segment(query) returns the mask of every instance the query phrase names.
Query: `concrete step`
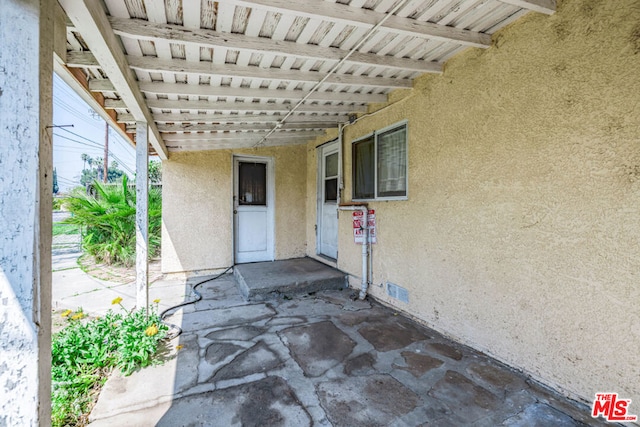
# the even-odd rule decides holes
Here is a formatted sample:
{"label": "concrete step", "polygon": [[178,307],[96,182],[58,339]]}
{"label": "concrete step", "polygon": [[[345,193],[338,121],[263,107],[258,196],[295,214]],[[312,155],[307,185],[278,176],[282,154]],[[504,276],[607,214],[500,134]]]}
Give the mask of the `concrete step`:
{"label": "concrete step", "polygon": [[294,259],[244,264],[234,266],[234,275],[239,289],[245,300],[257,301],[298,294],[317,292],[323,290],[336,290],[345,288],[347,284],[347,278],[345,273],[310,258],[298,258]]}

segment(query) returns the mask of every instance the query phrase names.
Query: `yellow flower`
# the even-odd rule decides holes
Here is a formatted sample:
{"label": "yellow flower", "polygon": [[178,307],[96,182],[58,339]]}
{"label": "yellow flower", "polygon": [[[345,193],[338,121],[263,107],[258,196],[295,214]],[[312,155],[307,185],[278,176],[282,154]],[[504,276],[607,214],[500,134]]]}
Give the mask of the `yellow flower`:
{"label": "yellow flower", "polygon": [[153,336],[157,334],[158,333],[158,329],[156,325],[154,324],[150,326],[145,330],[145,334],[148,336]]}
{"label": "yellow flower", "polygon": [[178,345],[174,348],[179,351],[180,350],[183,348],[184,348],[184,346],[180,344],[181,345]]}
{"label": "yellow flower", "polygon": [[80,312],[71,317],[72,320],[78,320],[83,318],[84,317],[84,313]]}
{"label": "yellow flower", "polygon": [[123,299],[121,298],[123,297],[118,297],[112,300],[112,305],[120,304]]}
{"label": "yellow flower", "polygon": [[156,304],[160,303],[160,299],[155,299],[154,298],[153,303],[157,303]]}
{"label": "yellow flower", "polygon": [[72,312],[72,310],[68,309],[66,310],[62,313],[61,312],[61,317],[68,317]]}

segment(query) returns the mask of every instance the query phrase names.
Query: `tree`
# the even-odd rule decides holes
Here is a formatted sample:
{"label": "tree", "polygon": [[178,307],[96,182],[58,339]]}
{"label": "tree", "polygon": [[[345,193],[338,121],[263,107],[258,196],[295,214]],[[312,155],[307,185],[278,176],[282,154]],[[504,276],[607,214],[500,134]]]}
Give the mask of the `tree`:
{"label": "tree", "polygon": [[161,184],[162,180],[162,163],[159,161],[155,161],[153,160],[149,162],[149,179],[152,184]]}
{"label": "tree", "polygon": [[[128,188],[128,178],[124,174],[119,185],[106,185],[100,182],[94,184],[94,194],[87,194],[82,188],[76,188],[66,200],[66,205],[73,215],[64,222],[81,226],[86,231],[83,235],[82,247],[84,251],[92,255],[101,262],[123,264],[129,266],[135,263],[136,255],[136,193]],[[148,212],[149,216],[149,256],[155,256],[160,249],[161,227],[161,190],[153,187],[149,192]]]}
{"label": "tree", "polygon": [[57,172],[56,168],[54,168],[53,175],[53,194],[57,194],[59,191],[59,187],[57,177]]}
{"label": "tree", "polygon": [[[103,181],[104,174],[103,163],[103,158],[99,157],[93,158],[87,155],[86,154],[86,161],[91,168],[83,170],[80,180],[81,184],[85,187],[95,181]],[[111,183],[119,181],[125,173],[122,169],[119,168],[119,165],[115,160],[109,165],[108,170],[107,181]],[[84,156],[82,160],[85,160]]]}

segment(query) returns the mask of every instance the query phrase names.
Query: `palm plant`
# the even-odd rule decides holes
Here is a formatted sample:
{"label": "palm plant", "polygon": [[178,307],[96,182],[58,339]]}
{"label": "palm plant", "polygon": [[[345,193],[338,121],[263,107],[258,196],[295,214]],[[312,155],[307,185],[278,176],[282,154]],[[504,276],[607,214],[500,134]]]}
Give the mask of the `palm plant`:
{"label": "palm plant", "polygon": [[[83,228],[83,237],[82,242],[83,250],[93,256],[99,261],[109,264],[123,264],[128,267],[135,262],[136,228],[135,218],[136,208],[135,193],[128,188],[128,178],[124,174],[121,184],[116,186],[107,185],[94,181],[95,196],[86,193],[80,188],[75,190],[66,200],[66,206],[73,215],[64,222],[78,225]],[[161,194],[159,190],[152,188],[149,192],[149,256],[155,256],[159,250],[160,244],[161,214]]]}

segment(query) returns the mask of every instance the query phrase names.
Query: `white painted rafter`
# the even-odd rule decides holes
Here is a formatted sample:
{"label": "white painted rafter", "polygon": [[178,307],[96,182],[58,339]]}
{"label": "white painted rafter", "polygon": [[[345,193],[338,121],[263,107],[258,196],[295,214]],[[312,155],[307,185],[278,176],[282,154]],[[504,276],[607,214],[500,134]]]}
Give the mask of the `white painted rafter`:
{"label": "white painted rafter", "polygon": [[[262,138],[266,134],[266,130],[261,131],[233,132],[190,133],[167,133],[163,134],[166,142],[170,144],[174,142],[190,142],[201,141],[205,142],[231,140],[244,140],[252,138]],[[283,139],[296,139],[305,141],[310,138],[316,137],[324,134],[324,130],[305,131],[279,131],[274,134],[274,138]]]}
{"label": "white painted rafter", "polygon": [[[280,80],[315,83],[324,77],[323,73],[313,72],[305,72],[297,70],[287,70],[280,68],[264,68],[253,66],[240,66],[232,64],[215,64],[208,62],[194,63],[179,59],[164,59],[149,57],[127,57],[131,68],[154,72],[166,72],[226,77],[241,79]],[[340,85],[351,85],[386,88],[412,88],[412,81],[408,79],[394,79],[378,77],[358,76],[343,74],[334,74],[325,82]]]}
{"label": "white painted rafter", "polygon": [[[185,122],[203,124],[232,123],[277,123],[283,116],[272,114],[210,114],[188,113],[157,113],[152,116],[158,124],[184,124]],[[293,114],[287,119],[287,123],[299,123],[304,124],[323,123],[327,124],[332,122],[336,124],[345,122],[349,119],[349,115],[333,114],[318,114]],[[135,120],[131,114],[127,113],[121,113],[117,115],[117,123],[135,123]]]}
{"label": "white painted rafter", "polygon": [[[220,5],[227,3],[254,8],[261,8],[275,13],[294,14],[314,19],[320,19],[358,26],[372,27],[386,17],[386,12],[381,12],[360,8],[356,8],[341,4],[322,1],[302,0],[293,1],[287,0],[219,0]],[[491,39],[488,35],[461,29],[444,26],[427,22],[423,22],[398,16],[389,16],[381,29],[402,34],[417,35],[422,37],[457,43],[468,46],[487,48],[491,43]]]}
{"label": "white painted rafter", "polygon": [[504,3],[509,4],[515,6],[549,15],[554,14],[556,10],[556,0],[498,0]]}
{"label": "white painted rafter", "polygon": [[[398,88],[410,88],[414,78],[423,73],[441,73],[446,60],[471,46],[485,48],[491,45],[491,34],[531,11],[554,14],[557,0],[216,0],[212,2],[176,0],[62,0],[63,9],[88,9],[87,15],[101,25],[106,35],[93,31],[76,18],[68,21],[66,67],[82,69],[89,77],[89,91],[103,93],[105,109],[117,109],[118,122],[127,124],[126,130],[135,131],[134,122],[148,121],[150,139],[178,134],[219,135],[221,130],[242,134],[242,139],[226,139],[214,143],[200,140],[166,144],[171,151],[252,146],[260,136],[259,145],[288,144],[292,138],[279,136],[284,129],[307,131],[326,128],[347,121],[352,114],[367,111],[367,104],[386,102],[388,93]],[[115,54],[122,78],[114,80],[108,65],[103,67],[103,53],[83,51],[94,37],[103,37]],[[267,140],[252,131],[270,129]],[[131,87],[122,91],[123,80]]]}
{"label": "white painted rafter", "polygon": [[[221,111],[254,112],[289,112],[293,106],[292,104],[284,104],[272,102],[267,103],[249,102],[221,102],[199,101],[188,101],[161,99],[147,99],[148,107],[163,110]],[[367,107],[363,104],[347,104],[343,105],[323,104],[303,104],[296,111],[303,112],[321,112],[347,114],[354,112],[365,112]],[[108,109],[126,109],[127,105],[123,101],[119,100],[105,99],[105,103],[104,107]]]}
{"label": "white painted rafter", "polygon": [[[244,131],[265,131],[270,130],[273,126],[272,122],[264,122],[260,123],[244,123],[240,126],[234,123],[228,124],[194,124],[190,123],[170,124],[158,124],[159,132],[231,132],[240,129]],[[316,123],[286,123],[279,129],[286,130],[296,130],[319,129],[338,128],[338,122],[318,122]]]}
{"label": "white painted rafter", "polygon": [[[257,89],[238,87],[225,87],[205,85],[195,85],[179,83],[141,82],[139,86],[140,90],[145,93],[159,95],[207,96],[214,97],[232,97],[236,98],[286,100],[297,101],[305,95],[305,91],[295,90],[265,89]],[[341,101],[353,103],[381,103],[387,101],[387,94],[352,93],[344,92],[319,92],[311,95],[308,99],[312,101]],[[95,79],[89,81],[89,90],[93,92],[112,92],[116,90],[109,80],[101,80]],[[197,99],[184,100],[185,103],[197,101]]]}
{"label": "white painted rafter", "polygon": [[[342,48],[328,47],[285,41],[279,41],[261,37],[248,37],[240,34],[222,33],[209,29],[190,30],[178,25],[165,24],[161,25],[138,19],[132,19],[110,18],[109,20],[115,33],[126,38],[134,38],[151,41],[169,39],[176,43],[182,43],[187,46],[194,45],[216,49],[231,49],[277,55],[288,55],[305,59],[325,61],[339,61],[347,53]],[[404,70],[405,69],[424,72],[441,72],[442,64],[372,54],[356,52],[349,57],[348,62],[363,65],[375,65]]]}
{"label": "white painted rafter", "polygon": [[117,40],[115,35],[112,31],[102,5],[98,0],[61,0],[60,3],[68,16],[78,30],[105,72],[111,80],[127,107],[138,121],[148,122],[149,128],[149,139],[156,153],[163,159],[168,158],[168,152],[153,120],[150,112],[146,105],[142,94],[138,89],[136,81]]}

